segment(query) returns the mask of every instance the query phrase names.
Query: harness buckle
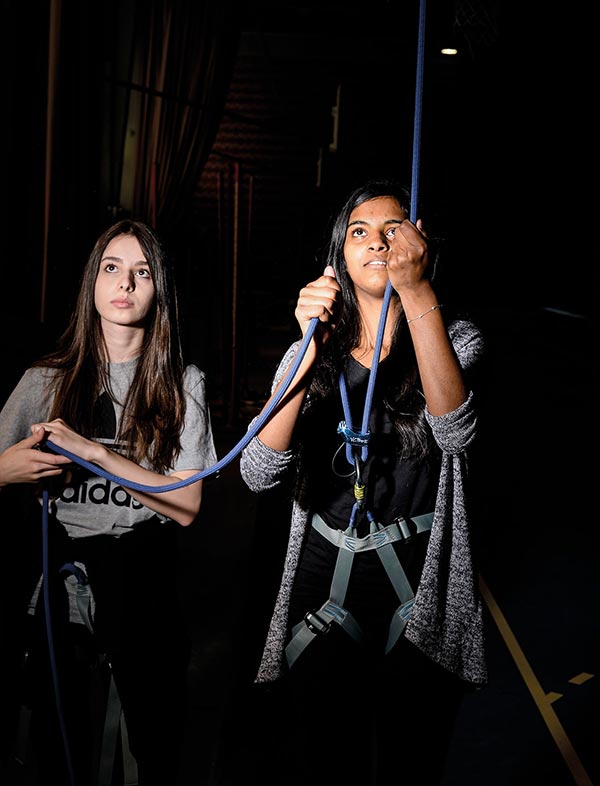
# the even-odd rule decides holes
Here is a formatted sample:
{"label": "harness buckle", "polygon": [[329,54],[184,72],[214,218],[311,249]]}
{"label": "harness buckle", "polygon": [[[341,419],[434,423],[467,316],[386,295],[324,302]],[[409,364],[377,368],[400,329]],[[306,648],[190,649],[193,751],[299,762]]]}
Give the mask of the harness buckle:
{"label": "harness buckle", "polygon": [[319,617],[316,612],[307,612],[304,618],[305,623],[310,631],[315,634],[324,634],[330,631],[331,622],[326,622]]}
{"label": "harness buckle", "polygon": [[403,517],[399,517],[395,522],[398,526],[400,531],[404,538],[405,542],[409,542],[413,536],[413,531],[410,526],[408,521]]}

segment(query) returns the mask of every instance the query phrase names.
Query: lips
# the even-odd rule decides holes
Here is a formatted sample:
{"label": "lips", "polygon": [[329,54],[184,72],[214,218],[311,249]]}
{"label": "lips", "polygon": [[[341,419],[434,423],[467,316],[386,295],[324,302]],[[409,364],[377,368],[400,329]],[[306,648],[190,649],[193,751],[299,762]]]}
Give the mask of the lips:
{"label": "lips", "polygon": [[385,260],[377,259],[372,259],[374,260],[370,260],[363,266],[383,267],[387,267],[387,264]]}
{"label": "lips", "polygon": [[116,299],[118,300],[114,300],[110,303],[118,308],[128,308],[132,306],[134,304],[130,301],[128,300]]}

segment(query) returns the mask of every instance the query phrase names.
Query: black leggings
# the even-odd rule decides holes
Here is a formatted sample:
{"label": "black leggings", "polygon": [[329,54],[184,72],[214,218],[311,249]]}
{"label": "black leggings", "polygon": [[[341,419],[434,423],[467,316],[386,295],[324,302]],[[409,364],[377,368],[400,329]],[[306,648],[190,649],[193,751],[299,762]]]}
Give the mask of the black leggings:
{"label": "black leggings", "polygon": [[267,782],[281,786],[328,786],[339,783],[345,786],[399,786],[415,782],[422,786],[434,786],[442,782],[446,757],[456,716],[465,690],[464,684],[433,663],[402,637],[387,656],[376,656],[355,643],[336,625],[327,634],[314,640],[300,656],[279,686],[270,746],[273,757],[264,757],[272,777]]}

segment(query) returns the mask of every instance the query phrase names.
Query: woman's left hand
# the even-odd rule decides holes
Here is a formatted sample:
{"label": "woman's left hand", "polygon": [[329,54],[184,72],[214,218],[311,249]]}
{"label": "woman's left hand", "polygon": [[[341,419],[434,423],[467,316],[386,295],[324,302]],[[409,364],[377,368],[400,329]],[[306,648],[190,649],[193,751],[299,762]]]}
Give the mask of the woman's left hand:
{"label": "woman's left hand", "polygon": [[427,238],[422,228],[422,223],[420,219],[414,224],[407,218],[396,228],[387,262],[389,279],[393,287],[399,295],[408,290],[416,289],[425,278],[425,274],[429,263]]}

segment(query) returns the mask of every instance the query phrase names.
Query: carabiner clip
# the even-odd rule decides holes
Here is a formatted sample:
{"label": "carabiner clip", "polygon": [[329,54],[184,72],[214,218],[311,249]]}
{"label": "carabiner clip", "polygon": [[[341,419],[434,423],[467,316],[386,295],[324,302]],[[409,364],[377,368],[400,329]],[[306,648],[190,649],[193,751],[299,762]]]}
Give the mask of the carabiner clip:
{"label": "carabiner clip", "polygon": [[365,485],[362,481],[361,466],[361,460],[355,453],[354,458],[355,470],[354,495],[359,509],[363,509],[365,502]]}

